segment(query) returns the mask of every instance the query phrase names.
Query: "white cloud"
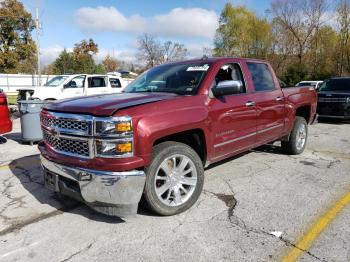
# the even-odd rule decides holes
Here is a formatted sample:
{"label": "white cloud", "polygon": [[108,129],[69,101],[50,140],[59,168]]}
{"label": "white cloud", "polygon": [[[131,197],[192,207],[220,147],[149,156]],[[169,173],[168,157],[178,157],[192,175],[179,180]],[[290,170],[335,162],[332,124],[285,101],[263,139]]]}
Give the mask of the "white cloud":
{"label": "white cloud", "polygon": [[99,32],[103,31],[114,32],[123,32],[137,34],[141,34],[146,32],[160,36],[191,37],[199,37],[212,39],[218,26],[218,17],[215,11],[199,8],[176,8],[165,14],[158,14],[152,17],[143,17],[137,14],[127,17],[114,7],[104,7],[100,6],[95,8],[87,7],[83,7],[77,10],[75,17],[78,27],[85,31],[92,32]]}
{"label": "white cloud", "polygon": [[128,50],[120,50],[116,51],[105,49],[100,49],[99,51],[94,57],[95,62],[100,63],[101,63],[106,56],[109,55],[112,57],[116,58],[118,60],[128,62],[135,62],[135,52]]}
{"label": "white cloud", "polygon": [[63,50],[64,49],[62,46],[58,45],[53,45],[45,48],[41,48],[40,51],[40,56],[42,65],[45,66],[53,62]]}

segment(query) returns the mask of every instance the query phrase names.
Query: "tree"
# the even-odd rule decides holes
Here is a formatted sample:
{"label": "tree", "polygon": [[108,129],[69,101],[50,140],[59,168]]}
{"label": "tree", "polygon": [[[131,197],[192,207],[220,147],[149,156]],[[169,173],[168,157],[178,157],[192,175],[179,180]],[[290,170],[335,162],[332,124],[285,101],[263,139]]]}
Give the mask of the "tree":
{"label": "tree", "polygon": [[98,51],[98,45],[91,39],[88,40],[90,41],[83,40],[79,43],[75,44],[75,46],[73,50],[74,66],[74,72],[77,73],[86,73],[90,74],[95,72],[96,70],[96,64],[92,56],[92,55],[97,53]]}
{"label": "tree", "polygon": [[338,5],[336,9],[337,19],[340,28],[338,40],[339,51],[338,52],[338,75],[342,76],[346,67],[348,72],[350,73],[350,4],[348,0],[340,0]]}
{"label": "tree", "polygon": [[75,62],[73,54],[66,51],[68,50],[64,49],[59,55],[57,59],[53,62],[53,69],[52,69],[54,74],[61,74],[74,73],[75,71]]}
{"label": "tree", "polygon": [[326,0],[274,0],[271,5],[272,12],[283,26],[285,30],[290,32],[294,38],[295,42],[296,48],[295,52],[298,58],[299,65],[302,65],[304,55],[308,49],[310,45],[311,40],[321,25],[322,17],[327,9]]}
{"label": "tree", "polygon": [[187,50],[183,44],[178,43],[174,43],[171,41],[167,41],[164,43],[162,43],[153,36],[152,35],[144,34],[138,38],[138,50],[137,57],[146,64],[147,69],[148,68],[170,61],[175,61],[183,59],[187,56]]}
{"label": "tree", "polygon": [[119,61],[113,58],[109,55],[108,54],[102,62],[103,66],[105,70],[105,71],[110,72],[116,71],[119,66]]}
{"label": "tree", "polygon": [[69,52],[65,49],[61,52],[57,59],[52,63],[52,71],[54,74],[58,74],[77,73],[75,74],[84,73],[88,74],[99,73],[105,73],[104,67],[100,64],[96,65],[92,55],[98,53],[98,47],[96,43],[91,39],[89,41],[83,40],[79,43],[75,44],[73,52]]}
{"label": "tree", "polygon": [[30,13],[26,11],[22,3],[21,3],[16,0],[4,0],[0,2],[0,72],[9,73],[34,73],[36,66],[36,46],[31,36],[31,33],[34,28],[34,22]]}
{"label": "tree", "polygon": [[219,20],[219,27],[217,30],[214,42],[214,54],[217,56],[239,56],[248,57],[265,58],[267,54],[270,44],[271,26],[267,20],[257,17],[256,14],[243,7],[234,7],[231,3],[227,3],[221,13]]}

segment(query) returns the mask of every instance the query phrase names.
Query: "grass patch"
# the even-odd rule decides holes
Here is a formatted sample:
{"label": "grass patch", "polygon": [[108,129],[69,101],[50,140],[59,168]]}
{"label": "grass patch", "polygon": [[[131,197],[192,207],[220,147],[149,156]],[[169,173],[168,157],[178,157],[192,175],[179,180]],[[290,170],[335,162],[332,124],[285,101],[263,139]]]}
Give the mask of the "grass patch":
{"label": "grass patch", "polygon": [[10,105],[16,105],[17,103],[17,95],[7,95],[8,103]]}

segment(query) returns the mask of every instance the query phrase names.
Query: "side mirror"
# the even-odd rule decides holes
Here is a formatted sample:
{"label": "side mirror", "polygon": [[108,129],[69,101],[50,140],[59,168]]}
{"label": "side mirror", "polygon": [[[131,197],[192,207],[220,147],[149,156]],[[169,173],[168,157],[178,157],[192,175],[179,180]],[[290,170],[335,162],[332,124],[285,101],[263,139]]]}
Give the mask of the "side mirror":
{"label": "side mirror", "polygon": [[241,81],[231,80],[225,80],[227,81],[222,81],[220,82],[215,86],[211,89],[214,96],[217,97],[228,95],[237,94],[241,93],[241,88],[242,90],[243,85]]}

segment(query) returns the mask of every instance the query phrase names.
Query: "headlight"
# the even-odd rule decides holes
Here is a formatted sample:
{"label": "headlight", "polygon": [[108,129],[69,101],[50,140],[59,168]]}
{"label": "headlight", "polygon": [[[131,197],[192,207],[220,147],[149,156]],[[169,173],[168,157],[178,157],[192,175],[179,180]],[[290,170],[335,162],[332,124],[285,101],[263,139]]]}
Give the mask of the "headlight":
{"label": "headlight", "polygon": [[121,157],[132,156],[133,152],[133,145],[132,138],[127,138],[129,139],[108,140],[95,140],[96,155],[100,157]]}
{"label": "headlight", "polygon": [[95,134],[99,136],[119,136],[124,135],[124,136],[132,133],[132,125],[131,118],[129,117],[113,117],[115,118],[107,119],[96,119],[95,122]]}

